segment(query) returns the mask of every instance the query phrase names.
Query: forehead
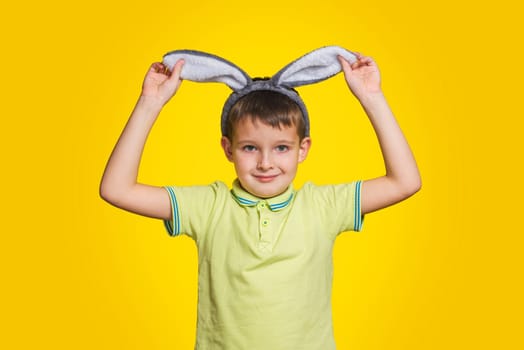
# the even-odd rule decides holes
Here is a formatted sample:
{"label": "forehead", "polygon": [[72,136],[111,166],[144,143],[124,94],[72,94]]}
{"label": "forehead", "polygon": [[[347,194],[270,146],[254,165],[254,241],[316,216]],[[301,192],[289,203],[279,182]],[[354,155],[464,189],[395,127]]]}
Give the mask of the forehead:
{"label": "forehead", "polygon": [[276,140],[289,141],[293,142],[299,139],[296,126],[295,125],[285,126],[287,125],[272,126],[257,119],[249,118],[244,118],[235,123],[233,137],[233,141],[252,141],[265,140],[272,141]]}

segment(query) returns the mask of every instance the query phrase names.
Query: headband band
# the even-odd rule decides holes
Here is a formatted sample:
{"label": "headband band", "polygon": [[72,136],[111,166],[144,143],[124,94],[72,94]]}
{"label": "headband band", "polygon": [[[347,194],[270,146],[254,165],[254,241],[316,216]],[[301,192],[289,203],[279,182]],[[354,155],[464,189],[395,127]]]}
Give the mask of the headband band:
{"label": "headband band", "polygon": [[303,101],[300,97],[297,92],[290,88],[275,85],[271,79],[266,80],[255,80],[242,89],[234,92],[229,96],[224,105],[221,117],[221,129],[222,135],[226,134],[227,117],[228,117],[230,111],[237,101],[243,97],[254,91],[273,91],[284,95],[297,104],[301,111],[304,120],[305,132],[305,136],[309,136],[309,118],[307,109]]}

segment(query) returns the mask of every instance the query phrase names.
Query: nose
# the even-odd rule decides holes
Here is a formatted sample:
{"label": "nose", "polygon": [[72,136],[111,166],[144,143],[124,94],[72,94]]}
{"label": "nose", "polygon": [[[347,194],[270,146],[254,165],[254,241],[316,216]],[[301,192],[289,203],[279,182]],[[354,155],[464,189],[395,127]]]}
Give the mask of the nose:
{"label": "nose", "polygon": [[257,169],[262,170],[269,170],[273,168],[272,158],[269,152],[260,152],[260,154],[257,163]]}

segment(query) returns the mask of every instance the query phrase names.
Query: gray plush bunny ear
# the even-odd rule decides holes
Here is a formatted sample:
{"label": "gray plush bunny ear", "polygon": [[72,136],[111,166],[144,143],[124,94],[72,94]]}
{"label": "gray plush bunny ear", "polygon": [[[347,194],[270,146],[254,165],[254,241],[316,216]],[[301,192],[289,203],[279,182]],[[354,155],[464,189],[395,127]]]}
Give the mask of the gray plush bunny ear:
{"label": "gray plush bunny ear", "polygon": [[339,55],[343,57],[351,63],[355,62],[357,58],[355,54],[343,48],[336,46],[327,46],[313,51],[290,63],[273,76],[271,80],[278,86],[284,86],[292,88],[299,86],[311,84],[322,81],[331,77],[340,72],[342,68],[337,58]]}
{"label": "gray plush bunny ear", "polygon": [[220,57],[208,53],[191,50],[176,50],[165,54],[163,58],[163,62],[171,71],[178,60],[184,59],[185,63],[181,72],[181,78],[184,79],[197,82],[220,82],[225,84],[235,91],[242,89],[253,81],[244,71],[234,64]]}

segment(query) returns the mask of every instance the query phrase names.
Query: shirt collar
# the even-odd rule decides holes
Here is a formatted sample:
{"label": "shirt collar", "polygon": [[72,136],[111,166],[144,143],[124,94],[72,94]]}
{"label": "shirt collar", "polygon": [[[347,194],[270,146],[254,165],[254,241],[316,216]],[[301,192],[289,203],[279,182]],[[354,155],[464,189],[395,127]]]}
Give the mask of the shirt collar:
{"label": "shirt collar", "polygon": [[231,192],[235,200],[241,205],[250,207],[254,206],[260,202],[264,200],[268,204],[269,208],[273,211],[277,211],[283,209],[288,206],[291,202],[294,196],[294,190],[291,184],[286,191],[274,197],[268,198],[260,198],[253,195],[246,191],[241,187],[238,178],[233,183]]}

